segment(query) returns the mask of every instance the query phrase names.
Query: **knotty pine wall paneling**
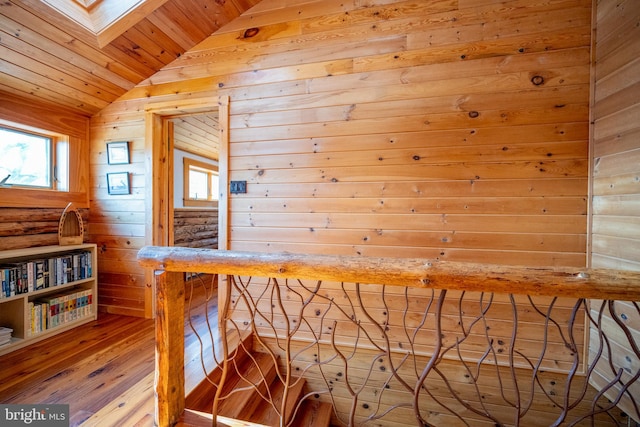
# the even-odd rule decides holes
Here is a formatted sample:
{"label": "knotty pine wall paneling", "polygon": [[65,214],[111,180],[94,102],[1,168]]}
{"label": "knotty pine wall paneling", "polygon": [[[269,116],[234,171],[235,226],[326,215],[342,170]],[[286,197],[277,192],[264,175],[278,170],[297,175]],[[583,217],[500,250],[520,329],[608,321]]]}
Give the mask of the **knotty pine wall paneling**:
{"label": "knotty pine wall paneling", "polygon": [[[92,143],[91,162],[92,180],[91,203],[93,211],[91,216],[92,226],[90,230],[89,240],[97,244],[98,248],[100,298],[99,303],[99,310],[113,313],[145,317],[145,275],[136,262],[136,253],[145,243],[145,156],[144,152],[145,142],[144,114],[134,120],[127,120],[126,114],[108,127],[95,128],[95,119],[92,119]],[[106,143],[114,141],[129,141],[130,164],[116,165],[108,165]],[[109,195],[106,183],[106,173],[129,172],[130,195]]]}
{"label": "knotty pine wall paneling", "polygon": [[620,1],[600,0],[597,7],[597,24],[595,82],[593,149],[593,233],[591,262],[593,267],[640,270],[640,60],[638,56],[640,49],[640,3],[632,0]]}
{"label": "knotty pine wall paneling", "polygon": [[68,192],[58,192],[9,188],[0,188],[0,250],[24,248],[58,244],[58,224],[61,215],[68,203],[72,202],[81,214],[86,231],[89,227],[89,118],[62,107],[55,109],[32,101],[28,101],[6,93],[0,93],[0,120],[6,124],[13,123],[27,126],[35,130],[42,130],[68,136],[69,144],[69,171],[70,187]]}
{"label": "knotty pine wall paneling", "polygon": [[567,2],[548,8],[513,1],[508,8],[485,3],[439,1],[416,4],[402,2],[344,11],[337,1],[319,11],[310,6],[245,15],[234,22],[235,30],[209,38],[205,45],[215,47],[215,40],[237,35],[249,23],[291,30],[297,27],[298,36],[273,36],[268,43],[248,41],[243,49],[222,47],[192,52],[183,59],[193,66],[211,57],[220,58],[254,52],[249,67],[263,69],[241,82],[223,80],[220,92],[231,99],[231,177],[248,181],[249,195],[231,199],[231,247],[248,250],[345,253],[366,255],[409,256],[488,262],[580,265],[585,263],[590,2]]}
{"label": "knotty pine wall paneling", "polygon": [[[632,0],[617,1],[609,0],[599,0],[596,7],[595,74],[594,100],[592,113],[593,121],[592,161],[593,167],[593,195],[591,249],[591,265],[596,268],[609,268],[625,270],[640,270],[640,58],[640,3]],[[640,315],[631,302],[621,302],[616,305],[616,314],[605,308],[602,318],[604,331],[616,329],[616,321],[623,321],[636,335],[640,337]],[[630,347],[628,340],[624,336],[611,339],[611,366],[629,372],[640,363]],[[639,423],[640,417],[630,399],[623,399],[618,405]],[[593,317],[598,318],[601,301],[592,301]],[[610,368],[605,366],[597,372],[605,378],[611,380]],[[597,337],[598,331],[592,329],[591,334]]]}
{"label": "knotty pine wall paneling", "polygon": [[[350,254],[368,256],[426,257],[448,260],[513,264],[582,266],[586,263],[591,19],[591,0],[564,0],[548,3],[514,0],[509,2],[464,0],[398,1],[315,1],[285,2],[265,0],[134,88],[92,119],[92,197],[99,221],[92,236],[108,247],[100,271],[124,277],[141,277],[140,268],[130,261],[143,240],[144,153],[144,107],[149,103],[178,101],[193,98],[230,96],[230,180],[247,180],[247,194],[230,195],[229,248],[239,250]],[[106,161],[102,158],[105,140],[133,140],[133,194],[127,198],[108,196],[103,186]],[[124,280],[110,286],[113,308],[125,302],[132,312],[142,303],[129,293],[145,285]]]}

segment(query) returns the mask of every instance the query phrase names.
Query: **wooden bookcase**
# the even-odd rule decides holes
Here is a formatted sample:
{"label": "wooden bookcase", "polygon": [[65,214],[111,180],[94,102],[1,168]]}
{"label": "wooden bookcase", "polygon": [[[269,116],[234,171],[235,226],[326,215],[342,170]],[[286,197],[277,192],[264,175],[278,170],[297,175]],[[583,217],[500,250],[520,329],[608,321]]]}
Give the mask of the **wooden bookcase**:
{"label": "wooden bookcase", "polygon": [[[63,266],[61,259],[73,254],[88,253],[83,260],[91,263],[83,273],[75,276],[88,276],[75,280],[73,272],[66,278],[50,278],[49,287],[39,289],[35,286],[25,293],[17,293],[11,296],[6,296],[5,290],[0,287],[0,327],[4,326],[13,329],[11,342],[0,346],[0,355],[4,354],[80,325],[97,319],[97,246],[93,243],[63,246],[49,246],[0,251],[0,285],[2,285],[2,271],[4,266],[13,266],[36,261],[54,260]],[[54,319],[42,320],[53,313],[48,306],[43,316],[32,317],[32,303],[53,302],[57,302],[56,307],[60,310],[66,310],[60,315],[55,315]],[[73,302],[64,306],[64,297]],[[35,328],[32,322],[41,321],[39,327]],[[64,283],[53,285],[59,279]],[[43,307],[41,305],[38,314],[42,313]],[[71,258],[73,267],[73,257],[67,257],[67,261]],[[48,322],[46,329],[42,326]],[[82,260],[81,256],[76,260]]]}

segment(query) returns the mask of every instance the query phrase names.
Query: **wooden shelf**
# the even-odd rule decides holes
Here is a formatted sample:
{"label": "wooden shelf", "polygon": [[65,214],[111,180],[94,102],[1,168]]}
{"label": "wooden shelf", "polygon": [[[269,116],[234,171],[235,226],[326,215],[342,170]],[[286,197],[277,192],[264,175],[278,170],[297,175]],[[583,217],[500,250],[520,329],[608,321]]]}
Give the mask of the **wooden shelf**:
{"label": "wooden shelf", "polygon": [[[50,246],[0,251],[0,267],[5,265],[54,258],[60,256],[85,252],[89,253],[91,264],[91,276],[61,284],[14,295],[7,297],[1,288],[0,303],[0,325],[13,329],[12,339],[10,343],[0,346],[0,355],[5,354],[38,341],[97,319],[97,246],[93,244],[80,244],[65,246]],[[70,319],[56,325],[48,323],[45,328],[36,332],[32,331],[31,312],[30,303],[37,302],[48,296],[59,295],[74,295],[78,297],[81,292],[92,295],[87,300],[86,313],[75,312],[78,317]]]}

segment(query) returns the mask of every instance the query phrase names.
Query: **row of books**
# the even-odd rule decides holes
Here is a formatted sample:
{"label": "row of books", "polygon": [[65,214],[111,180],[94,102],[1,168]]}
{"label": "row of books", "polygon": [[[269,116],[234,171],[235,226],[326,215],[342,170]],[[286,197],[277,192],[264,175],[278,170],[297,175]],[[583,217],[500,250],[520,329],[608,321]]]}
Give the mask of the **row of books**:
{"label": "row of books", "polygon": [[72,292],[66,291],[49,295],[32,302],[29,302],[30,326],[27,330],[27,335],[32,336],[50,329],[82,318],[93,314],[93,293],[91,289],[74,288]]}
{"label": "row of books", "polygon": [[10,343],[13,331],[13,329],[6,327],[1,327],[0,325],[0,346],[2,346]]}
{"label": "row of books", "polygon": [[33,260],[0,265],[0,280],[2,287],[0,294],[0,299],[61,285],[92,277],[92,256],[90,251],[80,251],[67,254],[54,256],[50,258]]}

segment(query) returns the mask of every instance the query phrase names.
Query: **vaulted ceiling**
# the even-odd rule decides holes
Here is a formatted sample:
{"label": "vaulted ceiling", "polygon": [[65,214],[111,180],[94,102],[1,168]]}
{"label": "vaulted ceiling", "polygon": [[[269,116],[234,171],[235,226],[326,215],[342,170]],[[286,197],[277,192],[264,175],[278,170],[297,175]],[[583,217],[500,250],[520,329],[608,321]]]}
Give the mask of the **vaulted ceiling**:
{"label": "vaulted ceiling", "polygon": [[63,108],[88,116],[95,114],[132,88],[178,57],[217,30],[255,5],[261,0],[137,0],[142,6],[112,18],[102,31],[92,30],[91,25],[82,25],[82,16],[75,20],[55,8],[56,4],[66,6],[76,5],[97,7],[101,1],[71,0],[2,0],[0,4],[0,91],[31,100],[48,103],[54,108]]}

